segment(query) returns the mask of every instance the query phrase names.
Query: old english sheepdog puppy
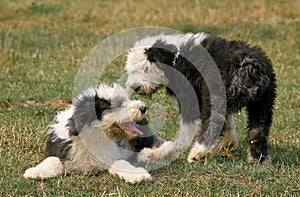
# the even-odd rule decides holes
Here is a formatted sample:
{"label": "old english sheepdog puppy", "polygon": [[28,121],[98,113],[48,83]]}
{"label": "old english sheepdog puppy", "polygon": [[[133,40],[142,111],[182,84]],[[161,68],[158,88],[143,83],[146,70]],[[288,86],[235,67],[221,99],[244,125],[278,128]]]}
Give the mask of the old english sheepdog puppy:
{"label": "old english sheepdog puppy", "polygon": [[[270,60],[262,49],[256,46],[252,47],[242,41],[230,41],[204,33],[188,34],[163,35],[148,37],[136,42],[133,48],[129,50],[126,62],[126,70],[128,74],[126,85],[129,91],[144,95],[150,95],[161,87],[166,87],[169,94],[177,98],[180,106],[184,101],[185,106],[181,108],[181,119],[178,139],[176,143],[177,147],[183,140],[182,133],[186,134],[186,138],[190,138],[189,129],[201,122],[196,141],[188,156],[188,162],[196,162],[210,155],[219,149],[235,149],[238,142],[235,130],[234,113],[246,107],[248,114],[247,141],[249,145],[248,154],[248,160],[263,163],[270,160],[267,141],[272,120],[273,108],[276,95],[275,75]],[[192,95],[186,90],[189,84],[197,96],[197,104],[188,104],[188,100]],[[212,92],[224,88],[224,97]],[[222,83],[213,81],[217,79],[216,71],[212,69],[214,64]],[[200,111],[197,116],[193,111],[197,106]],[[207,64],[209,57],[213,64]],[[224,112],[217,107],[225,108]],[[213,84],[209,89],[209,82]],[[184,81],[179,77],[184,76]],[[187,83],[183,85],[185,79]],[[212,103],[216,104],[214,108]]]}
{"label": "old english sheepdog puppy", "polygon": [[138,155],[143,148],[151,149],[159,146],[166,141],[154,135],[150,128],[147,125],[147,121],[145,117],[146,107],[144,103],[138,100],[130,100],[126,91],[120,85],[116,84],[112,86],[102,84],[94,88],[90,88],[85,91],[74,99],[73,103],[65,110],[57,114],[53,122],[49,127],[47,131],[48,139],[46,153],[46,158],[40,164],[25,171],[24,177],[30,179],[43,179],[57,176],[61,174],[67,174],[73,172],[88,174],[96,173],[102,170],[108,170],[111,174],[116,175],[131,183],[136,183],[151,180],[151,176],[146,169],[133,166],[130,162],[134,162],[137,157],[146,158],[142,155]]}

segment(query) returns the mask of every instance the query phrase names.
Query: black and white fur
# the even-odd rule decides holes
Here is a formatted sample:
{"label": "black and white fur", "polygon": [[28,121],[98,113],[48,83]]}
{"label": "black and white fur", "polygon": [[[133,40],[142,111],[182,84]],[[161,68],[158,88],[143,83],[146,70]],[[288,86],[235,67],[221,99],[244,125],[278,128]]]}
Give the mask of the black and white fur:
{"label": "black and white fur", "polygon": [[24,177],[30,179],[43,179],[57,176],[61,174],[67,174],[73,172],[87,174],[96,173],[103,170],[108,170],[111,174],[115,174],[131,183],[136,183],[151,180],[151,175],[143,168],[133,166],[130,162],[135,160],[137,156],[143,158],[143,155],[138,155],[143,148],[151,149],[160,146],[165,141],[155,136],[147,125],[147,121],[145,117],[146,108],[143,102],[136,100],[130,100],[127,93],[120,85],[116,84],[112,86],[102,84],[94,88],[90,88],[75,98],[73,103],[65,110],[57,114],[53,122],[48,129],[47,132],[49,139],[47,143],[46,158],[38,165],[25,171]]}
{"label": "black and white fur", "polygon": [[[186,137],[190,139],[189,128],[194,128],[198,123],[198,118],[201,124],[201,128],[198,133],[196,141],[188,156],[188,162],[195,162],[211,154],[216,150],[232,144],[236,147],[237,143],[234,122],[234,113],[246,107],[248,114],[248,131],[246,139],[249,145],[248,154],[248,160],[263,163],[270,160],[267,142],[273,114],[273,107],[276,95],[275,75],[270,60],[262,49],[256,46],[252,47],[242,41],[230,41],[218,37],[214,37],[204,33],[196,33],[198,34],[186,33],[188,34],[166,35],[162,35],[151,37],[147,37],[135,43],[135,45],[128,53],[126,64],[126,70],[128,74],[128,79],[126,84],[129,91],[144,95],[145,94],[151,94],[159,88],[163,86],[167,87],[167,92],[174,97],[174,92],[168,88],[169,83],[179,80],[167,71],[171,67],[182,74],[193,87],[197,95],[200,112],[200,116],[186,116],[183,112],[181,121],[179,134],[185,133]],[[223,79],[223,83],[225,87],[226,98],[223,102],[221,97],[218,105],[221,107],[225,106],[227,112],[218,114],[223,121],[224,125],[212,120],[210,93],[204,78],[189,60],[191,59],[202,60],[200,56],[204,56],[203,49],[211,56],[218,68]],[[200,69],[209,75],[208,77],[212,82],[214,75],[209,70],[210,65],[200,64]],[[177,91],[176,97],[188,96],[184,88]],[[187,113],[196,106],[191,106],[186,109]],[[213,128],[222,127],[221,132]]]}

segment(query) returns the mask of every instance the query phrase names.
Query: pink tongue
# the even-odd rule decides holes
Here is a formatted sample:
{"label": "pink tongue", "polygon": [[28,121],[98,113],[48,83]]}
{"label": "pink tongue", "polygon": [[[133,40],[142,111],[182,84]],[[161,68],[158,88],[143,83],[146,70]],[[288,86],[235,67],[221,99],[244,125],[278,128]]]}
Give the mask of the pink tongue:
{"label": "pink tongue", "polygon": [[143,132],[137,128],[132,124],[128,124],[130,123],[126,124],[120,124],[118,125],[121,129],[130,134],[132,134],[136,133],[140,135],[143,135]]}

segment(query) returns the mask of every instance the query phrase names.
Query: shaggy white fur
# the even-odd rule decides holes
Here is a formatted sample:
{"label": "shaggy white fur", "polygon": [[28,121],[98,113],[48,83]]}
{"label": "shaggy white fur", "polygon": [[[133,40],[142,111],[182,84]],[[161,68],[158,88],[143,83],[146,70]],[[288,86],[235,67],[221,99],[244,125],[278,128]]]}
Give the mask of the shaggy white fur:
{"label": "shaggy white fur", "polygon": [[26,170],[23,176],[26,178],[30,178],[43,179],[54,177],[59,175],[63,173],[64,172],[64,168],[62,163],[58,157],[47,157],[46,159],[41,162],[41,163],[34,167],[30,168]]}
{"label": "shaggy white fur", "polygon": [[207,147],[202,144],[200,144],[197,142],[196,142],[190,151],[190,153],[189,153],[187,161],[190,163],[199,161],[199,160],[204,158],[205,159],[210,156],[211,152],[212,149]]}
{"label": "shaggy white fur", "polygon": [[222,137],[221,135],[220,137],[217,144],[216,143],[216,147],[207,147],[202,144],[200,144],[197,142],[195,143],[188,156],[188,162],[196,162],[202,159],[206,159],[206,157],[209,157],[215,151],[219,153],[220,154],[222,154],[234,151],[238,146],[238,139],[235,127],[234,115],[235,114],[231,113],[230,114],[226,116],[226,129]]}
{"label": "shaggy white fur", "polygon": [[134,183],[138,183],[152,180],[152,178],[148,171],[143,168],[139,167],[136,167],[132,165],[127,161],[123,160],[116,160],[109,168],[109,173],[113,175],[117,175],[121,178],[125,179],[127,182]]}
{"label": "shaggy white fur", "polygon": [[27,169],[23,176],[28,179],[42,179],[54,177],[64,173],[78,172],[85,174],[95,173],[104,170],[109,169],[110,174],[115,174],[131,183],[137,183],[152,180],[151,176],[145,169],[136,167],[131,164],[127,161],[136,153],[128,151],[125,155],[123,148],[118,145],[117,140],[123,140],[127,143],[137,135],[143,132],[133,125],[144,118],[145,109],[145,104],[138,100],[130,100],[126,91],[119,85],[115,84],[111,86],[103,84],[95,88],[89,88],[73,100],[73,104],[68,108],[57,115],[47,131],[49,138],[47,149],[48,157],[37,166]]}
{"label": "shaggy white fur", "polygon": [[164,143],[159,147],[155,148],[145,148],[139,153],[138,157],[138,161],[141,162],[153,162],[157,160],[163,159],[163,158],[171,156],[175,154],[176,154],[176,144],[173,142],[169,141]]}

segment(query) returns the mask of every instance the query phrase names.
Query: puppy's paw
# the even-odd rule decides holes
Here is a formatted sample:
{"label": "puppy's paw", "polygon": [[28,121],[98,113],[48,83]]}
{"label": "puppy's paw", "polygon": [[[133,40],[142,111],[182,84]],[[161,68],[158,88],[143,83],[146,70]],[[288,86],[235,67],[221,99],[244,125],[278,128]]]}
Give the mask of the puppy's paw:
{"label": "puppy's paw", "polygon": [[[248,162],[253,163],[262,164],[266,164],[270,162],[271,161],[271,157],[268,153],[264,155],[265,154],[259,153],[261,154],[257,153],[255,154],[254,153],[253,154],[249,148],[248,150]],[[256,158],[254,155],[257,155]]]}
{"label": "puppy's paw", "polygon": [[237,149],[238,145],[238,139],[235,130],[227,132],[226,132],[224,136],[221,136],[218,142],[217,147],[217,151],[220,155],[225,154],[230,152],[234,152]]}
{"label": "puppy's paw", "polygon": [[152,178],[150,174],[144,169],[144,171],[143,172],[135,173],[129,175],[124,177],[125,181],[133,184],[138,183],[142,183],[147,182],[152,180]]}
{"label": "puppy's paw", "polygon": [[41,169],[37,167],[33,167],[28,169],[27,169],[23,175],[26,179],[43,179],[47,178],[46,174]]}
{"label": "puppy's paw", "polygon": [[150,181],[152,180],[152,178],[148,171],[145,169],[140,167],[136,167],[132,165],[127,161],[123,160],[117,160],[119,161],[115,161],[111,167],[109,169],[109,173],[113,175],[117,175],[121,178],[130,183],[140,183]]}
{"label": "puppy's paw", "polygon": [[169,141],[165,141],[161,146],[153,148],[144,148],[138,155],[138,162],[152,162],[159,161],[166,158],[172,158],[176,156],[176,146],[175,142]]}
{"label": "puppy's paw", "polygon": [[63,166],[59,158],[55,157],[48,157],[42,162],[35,167],[34,167],[27,169],[23,175],[26,179],[44,179],[54,177],[62,173],[63,171]]}
{"label": "puppy's paw", "polygon": [[237,138],[230,138],[232,139],[221,137],[219,143],[217,145],[217,152],[221,155],[226,155],[226,153],[234,152],[237,148],[238,146],[238,142]]}
{"label": "puppy's paw", "polygon": [[27,169],[24,174],[23,173],[24,178],[29,179],[39,179],[41,180],[57,176],[58,175],[62,173],[52,173],[54,172],[46,169],[43,169],[39,167],[33,167],[28,169]]}
{"label": "puppy's paw", "polygon": [[187,162],[188,161],[190,163],[196,163],[200,161],[204,161],[212,155],[212,150],[208,148],[202,144],[200,144],[197,142],[196,142],[190,152],[188,156]]}
{"label": "puppy's paw", "polygon": [[144,148],[138,155],[137,161],[140,162],[152,162],[154,160],[155,156],[154,157],[155,153],[155,150],[150,148]]}

